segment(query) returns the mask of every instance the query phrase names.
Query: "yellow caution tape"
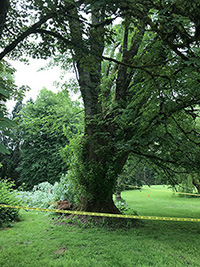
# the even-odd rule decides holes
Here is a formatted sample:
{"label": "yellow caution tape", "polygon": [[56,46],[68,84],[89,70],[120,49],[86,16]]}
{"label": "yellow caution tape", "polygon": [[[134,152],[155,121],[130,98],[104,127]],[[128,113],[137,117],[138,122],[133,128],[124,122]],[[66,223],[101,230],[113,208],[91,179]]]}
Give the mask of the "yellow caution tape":
{"label": "yellow caution tape", "polygon": [[177,194],[188,195],[200,196],[200,194],[192,193],[177,192],[173,192],[165,190],[161,190],[157,189],[147,188],[135,186],[125,184],[121,184],[128,187],[131,187],[139,189],[149,190],[156,191],[165,192]]}
{"label": "yellow caution tape", "polygon": [[174,221],[195,222],[200,222],[200,219],[196,218],[186,218],[168,217],[149,216],[125,215],[119,214],[98,213],[94,212],[75,211],[66,210],[50,209],[38,208],[28,207],[14,206],[10,205],[0,204],[0,207],[9,208],[21,209],[28,210],[42,211],[51,212],[62,213],[79,215],[96,216],[103,217],[122,218],[138,219],[145,220],[150,220],[169,221]]}

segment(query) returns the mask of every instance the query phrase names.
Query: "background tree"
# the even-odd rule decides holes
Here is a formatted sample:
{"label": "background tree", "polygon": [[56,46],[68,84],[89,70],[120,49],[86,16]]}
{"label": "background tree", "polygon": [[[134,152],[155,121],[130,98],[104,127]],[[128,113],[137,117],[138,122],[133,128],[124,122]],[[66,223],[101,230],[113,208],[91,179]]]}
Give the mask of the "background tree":
{"label": "background tree", "polygon": [[163,180],[159,178],[161,178],[159,175],[159,170],[157,166],[153,166],[148,164],[148,162],[146,162],[140,158],[133,157],[132,158],[130,154],[129,157],[125,165],[124,166],[122,173],[119,175],[118,184],[124,184],[136,186],[140,187],[144,185],[148,185],[148,186],[165,183],[166,184],[167,181],[163,179]]}
{"label": "background tree", "polygon": [[[14,80],[14,73],[15,71],[7,61],[3,60],[0,63],[0,131],[1,135],[0,142],[0,153],[4,155],[9,154],[9,150],[5,147],[5,142],[8,146],[8,143],[6,139],[9,139],[9,129],[15,126],[13,122],[10,120],[5,103],[7,100],[12,98],[17,99],[22,99],[24,94],[24,93],[28,88],[27,86],[23,86],[19,88],[15,85]],[[10,34],[11,33],[7,27],[8,16],[7,15],[8,11],[10,7],[10,1],[8,0],[3,0],[1,1],[0,10],[0,44],[2,45],[4,42],[2,37],[4,32],[5,31],[9,33]]]}
{"label": "background tree", "polygon": [[[10,52],[12,56],[18,56],[23,51],[34,57],[48,58],[62,54],[62,60],[69,57],[69,50],[76,70],[85,109],[85,133],[80,145],[81,151],[77,170],[76,177],[83,190],[82,202],[80,208],[86,210],[108,212],[118,212],[112,200],[112,195],[115,189],[118,174],[120,173],[130,153],[148,160],[164,170],[166,174],[179,169],[199,171],[199,135],[195,122],[198,112],[196,108],[200,101],[199,86],[199,5],[198,1],[139,1],[89,1],[56,1],[30,0],[25,2],[20,0],[21,6],[18,18],[9,22],[15,29],[18,37],[7,36],[5,43],[5,48],[0,55],[0,59]],[[31,34],[41,35],[42,41],[28,43],[26,38]],[[121,18],[120,26],[121,31],[112,27],[112,23],[117,17]],[[35,21],[25,19],[32,16]]]}
{"label": "background tree", "polygon": [[62,158],[60,151],[65,144],[69,142],[70,135],[82,132],[83,124],[82,116],[80,112],[80,108],[78,102],[71,102],[66,89],[56,94],[44,88],[42,89],[35,102],[29,101],[23,109],[21,110],[18,122],[18,130],[21,136],[20,153],[20,161],[17,170],[20,176],[19,181],[21,183],[25,183],[27,189],[31,189],[35,185],[47,181],[52,184],[60,179],[61,175],[67,171],[68,167]]}
{"label": "background tree", "polygon": [[21,86],[19,89],[15,84],[14,79],[14,75],[15,69],[12,68],[9,63],[5,61],[1,61],[0,64],[0,134],[1,132],[0,139],[0,153],[4,155],[9,154],[9,150],[7,146],[10,139],[9,134],[10,136],[11,132],[10,129],[15,126],[15,124],[12,120],[8,113],[7,108],[5,104],[7,100],[12,99],[16,99],[14,100],[20,99],[21,102],[25,92],[29,88],[26,86]]}
{"label": "background tree", "polygon": [[[18,187],[19,185],[19,173],[17,170],[21,157],[20,148],[22,140],[20,134],[18,130],[18,126],[15,122],[13,125],[12,129],[9,129],[9,134],[7,135],[2,134],[2,142],[7,148],[9,153],[5,154],[0,154],[0,162],[2,163],[2,167],[0,169],[0,175],[1,179],[6,180],[10,179],[10,180],[14,182],[15,186]],[[15,107],[13,108],[12,115],[8,115],[12,121],[15,120],[19,120],[19,113],[23,106],[21,97],[16,103]]]}

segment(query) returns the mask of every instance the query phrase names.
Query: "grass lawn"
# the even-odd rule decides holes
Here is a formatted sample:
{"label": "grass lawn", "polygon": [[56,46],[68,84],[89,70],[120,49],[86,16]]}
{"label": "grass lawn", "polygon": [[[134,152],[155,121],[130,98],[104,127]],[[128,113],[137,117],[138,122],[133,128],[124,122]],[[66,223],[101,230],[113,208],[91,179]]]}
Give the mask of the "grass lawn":
{"label": "grass lawn", "polygon": [[[125,267],[146,266],[200,266],[200,255],[199,251],[200,241],[200,223],[188,222],[144,221],[141,227],[124,230],[120,229],[112,231],[104,228],[97,227],[85,229],[75,226],[55,225],[45,213],[26,212],[21,210],[22,221],[14,224],[14,227],[0,230],[0,266],[3,267],[48,267],[74,267],[78,266],[89,267],[102,267],[107,266],[111,267],[120,266]],[[122,195],[133,209],[137,211],[139,215],[149,215],[183,217],[193,217],[200,218],[200,198],[181,198],[164,191],[162,192],[158,191],[142,190],[142,192],[133,190],[124,192]],[[156,189],[166,190],[166,188],[156,186]]]}
{"label": "grass lawn", "polygon": [[[144,189],[140,190],[136,190],[126,191],[122,192],[122,197],[126,200],[128,204],[133,210],[137,211],[138,215],[166,216],[171,217],[200,218],[200,197],[190,197],[181,195],[181,197],[177,194],[173,193],[172,190],[167,188],[167,186],[156,186],[158,185],[149,187],[144,185]],[[131,210],[129,213],[131,214]]]}

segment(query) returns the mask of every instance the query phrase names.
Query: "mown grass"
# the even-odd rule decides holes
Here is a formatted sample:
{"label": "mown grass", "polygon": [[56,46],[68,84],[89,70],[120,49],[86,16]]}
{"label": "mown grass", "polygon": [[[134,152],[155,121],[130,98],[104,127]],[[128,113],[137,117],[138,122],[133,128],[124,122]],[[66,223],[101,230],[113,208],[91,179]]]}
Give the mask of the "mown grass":
{"label": "mown grass", "polygon": [[[186,222],[144,221],[139,228],[110,230],[109,229],[97,227],[86,229],[74,226],[57,225],[48,217],[41,213],[29,212],[21,211],[22,221],[18,223],[15,223],[14,227],[0,230],[0,266],[5,267],[35,267],[39,266],[72,267],[81,266],[90,267],[102,267],[107,266],[111,267],[120,266],[124,267],[145,266],[200,266],[200,256],[199,252],[200,238],[200,223]],[[123,196],[134,210],[136,210],[141,215],[173,216],[190,217],[195,217],[200,218],[200,212],[199,208],[200,198],[180,198],[166,192],[153,192],[144,190],[141,192],[135,190],[123,192]]]}
{"label": "mown grass", "polygon": [[151,186],[151,188],[145,185],[143,190],[136,190],[126,191],[122,192],[122,196],[127,202],[130,207],[137,211],[138,215],[166,216],[171,217],[181,217],[196,218],[200,218],[200,197],[193,197],[185,195],[181,195],[174,193],[166,186]]}

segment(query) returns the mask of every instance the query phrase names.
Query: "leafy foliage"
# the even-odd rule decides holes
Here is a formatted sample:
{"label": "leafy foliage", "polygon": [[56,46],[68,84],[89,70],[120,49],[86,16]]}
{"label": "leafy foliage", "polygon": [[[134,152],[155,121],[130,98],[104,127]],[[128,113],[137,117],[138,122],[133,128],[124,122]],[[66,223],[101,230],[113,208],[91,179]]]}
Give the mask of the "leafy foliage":
{"label": "leafy foliage", "polygon": [[75,189],[79,194],[79,198],[83,193],[84,196],[84,188],[80,185],[79,181],[81,180],[81,176],[85,171],[84,165],[79,163],[81,162],[81,151],[80,147],[81,145],[81,141],[83,137],[79,134],[75,134],[69,141],[69,144],[65,145],[61,151],[63,159],[69,167],[68,176]]}
{"label": "leafy foliage", "polygon": [[9,144],[5,143],[4,145],[5,141],[4,139],[9,138],[10,134],[10,130],[9,129],[15,126],[15,123],[9,118],[5,104],[5,103],[8,99],[15,98],[13,99],[20,98],[20,100],[23,96],[26,89],[27,91],[27,87],[23,86],[21,88],[17,88],[17,87],[14,82],[14,74],[15,70],[10,66],[10,64],[5,61],[1,61],[0,64],[0,131],[1,135],[0,140],[0,151],[3,155],[8,154],[9,154],[9,150],[5,147]]}
{"label": "leafy foliage", "polygon": [[[0,204],[14,205],[18,205],[19,203],[17,199],[16,194],[13,190],[13,188],[14,184],[9,182],[5,180],[1,180],[0,183]],[[4,225],[5,224],[10,224],[15,221],[18,221],[19,219],[19,215],[18,210],[10,208],[6,208],[0,207],[0,226]]]}
{"label": "leafy foliage", "polygon": [[59,180],[60,176],[67,171],[68,167],[63,160],[60,153],[61,148],[67,143],[70,137],[70,134],[76,133],[82,130],[83,124],[79,106],[77,102],[72,103],[68,95],[67,91],[63,91],[56,94],[43,88],[35,103],[31,102],[28,102],[21,112],[21,118],[19,121],[19,130],[21,134],[21,160],[17,169],[20,174],[20,179],[21,183],[25,182],[28,190],[34,187],[33,186],[46,181],[53,183]]}
{"label": "leafy foliage", "polygon": [[16,122],[14,122],[14,120],[19,119],[19,113],[23,106],[22,101],[22,99],[18,99],[18,100],[10,116],[13,122],[13,127],[8,130],[9,135],[7,137],[4,133],[2,136],[2,140],[3,144],[7,147],[9,154],[4,155],[0,153],[0,161],[3,165],[0,169],[0,177],[3,179],[9,179],[13,181],[14,181],[16,187],[20,186],[19,185],[19,173],[16,168],[18,167],[20,160],[21,156],[20,151],[20,144],[22,140],[21,139],[19,132],[17,129],[18,128]]}
{"label": "leafy foliage", "polygon": [[17,191],[17,197],[22,205],[29,206],[29,207],[50,208],[55,206],[56,201],[63,200],[67,200],[71,202],[76,205],[77,201],[78,195],[73,186],[68,175],[65,175],[60,178],[59,182],[55,182],[54,185],[53,185],[48,182],[44,182],[34,186],[32,191]]}

